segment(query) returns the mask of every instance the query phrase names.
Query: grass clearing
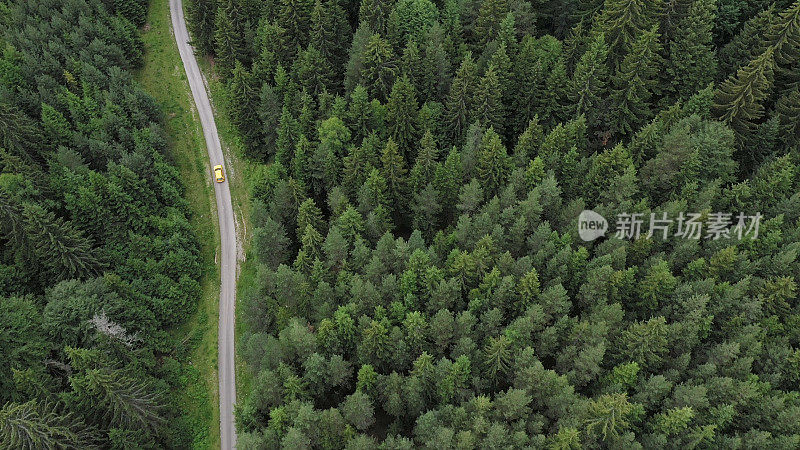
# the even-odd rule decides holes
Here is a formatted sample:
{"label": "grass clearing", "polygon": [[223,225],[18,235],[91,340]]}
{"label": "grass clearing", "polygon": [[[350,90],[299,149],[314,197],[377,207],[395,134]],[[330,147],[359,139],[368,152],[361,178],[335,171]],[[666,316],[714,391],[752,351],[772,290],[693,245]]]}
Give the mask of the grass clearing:
{"label": "grass clearing", "polygon": [[136,80],[160,105],[164,114],[164,126],[172,159],[180,173],[185,189],[184,196],[191,209],[190,222],[200,244],[203,272],[201,281],[202,293],[196,312],[181,325],[170,331],[176,342],[174,358],[180,362],[179,389],[173,393],[175,403],[179,405],[181,420],[191,433],[191,448],[199,449],[220,448],[217,364],[219,273],[215,259],[220,245],[217,217],[206,148],[199,120],[196,115],[188,84],[171,28],[169,5],[167,1],[151,1],[146,25],[141,34],[146,49],[143,68],[135,74]]}

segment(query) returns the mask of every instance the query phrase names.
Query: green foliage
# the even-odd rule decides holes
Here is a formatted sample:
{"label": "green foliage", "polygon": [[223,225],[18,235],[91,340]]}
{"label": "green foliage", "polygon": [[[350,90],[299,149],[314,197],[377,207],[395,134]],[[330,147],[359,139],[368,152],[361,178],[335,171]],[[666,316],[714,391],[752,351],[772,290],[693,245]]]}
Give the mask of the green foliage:
{"label": "green foliage", "polygon": [[[156,394],[186,385],[177,373],[184,373],[173,354],[187,349],[166,331],[189,317],[200,295],[201,257],[177,168],[172,164],[161,122],[167,118],[157,102],[132,81],[131,70],[141,66],[143,46],[136,27],[144,24],[147,3],[139,0],[91,1],[81,2],[14,2],[0,7],[2,19],[0,69],[0,244],[0,341],[4,352],[0,360],[0,448],[181,448],[192,426],[183,421],[176,397]],[[240,41],[248,28],[239,2],[193,3],[189,15],[208,26],[195,41],[200,49],[221,51],[218,68],[227,72],[240,128],[255,126],[255,135],[260,137],[259,92],[250,68],[251,48]]]}
{"label": "green foliage", "polygon": [[[264,4],[259,15],[253,63],[237,57],[258,88],[256,128],[265,145],[254,173],[253,252],[262,267],[248,290],[244,360],[258,375],[243,409],[240,443],[255,447],[368,448],[795,448],[800,442],[796,429],[798,366],[798,184],[797,3],[729,0],[484,1],[368,0],[348,4],[319,0],[292,24],[281,19],[281,5]],[[109,312],[117,292],[65,283],[51,294],[42,327],[67,342],[91,342],[92,329],[59,331],[98,310],[83,299],[93,293]],[[699,213],[706,232],[713,212],[763,214],[758,238],[686,239],[675,235],[679,213]],[[55,97],[34,113],[19,107],[8,114],[21,130],[28,117],[42,117],[42,128],[19,132],[12,155],[39,132],[49,148],[81,142],[72,125],[75,115]],[[0,197],[5,234],[20,236],[24,205],[41,184],[16,176],[2,181],[11,194]],[[69,218],[93,240],[108,234],[95,220],[77,220],[92,211],[88,183],[64,176],[57,186],[70,187]],[[604,237],[588,244],[576,235],[576,217],[587,208],[605,216],[611,228]],[[643,234],[636,240],[616,239],[613,220],[621,213],[640,214]],[[649,222],[667,213],[672,221],[669,239],[647,235]],[[32,371],[21,377],[19,393],[44,385]],[[0,280],[13,287],[20,277],[0,267]],[[62,150],[57,157],[71,168],[82,163]],[[235,75],[222,73],[230,93]]]}

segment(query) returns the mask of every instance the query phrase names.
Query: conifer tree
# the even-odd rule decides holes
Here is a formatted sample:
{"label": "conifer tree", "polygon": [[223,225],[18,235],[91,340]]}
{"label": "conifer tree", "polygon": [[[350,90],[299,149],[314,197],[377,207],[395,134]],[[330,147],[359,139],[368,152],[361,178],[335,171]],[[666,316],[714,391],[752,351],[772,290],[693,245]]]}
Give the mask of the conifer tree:
{"label": "conifer tree", "polygon": [[490,127],[484,134],[481,145],[478,161],[478,171],[485,190],[489,196],[499,193],[499,189],[505,182],[513,166],[511,159],[505,147],[502,143],[499,135]]}
{"label": "conifer tree", "polygon": [[298,85],[308,93],[316,97],[327,90],[330,85],[334,75],[330,64],[313,44],[309,44],[307,48],[300,53],[295,61],[292,72],[297,79]]}
{"label": "conifer tree", "polygon": [[425,71],[417,40],[410,39],[404,49],[401,61],[401,74],[410,79],[421,102],[424,103],[426,99],[425,83],[424,81]]}
{"label": "conifer tree", "polygon": [[373,34],[369,39],[364,49],[362,78],[365,86],[372,97],[384,100],[388,98],[399,71],[399,68],[395,56],[390,45],[379,34]]}
{"label": "conifer tree", "polygon": [[91,448],[97,445],[97,430],[87,425],[69,412],[65,413],[61,411],[52,403],[43,403],[37,400],[32,400],[25,403],[7,403],[0,411],[0,440],[11,448]]}
{"label": "conifer tree", "polygon": [[387,20],[390,15],[392,2],[385,0],[361,0],[359,7],[359,23],[363,22],[367,24],[370,30],[375,33],[386,35],[387,29]]}
{"label": "conifer tree", "polygon": [[800,85],[796,87],[778,100],[776,107],[777,113],[780,123],[780,131],[783,142],[790,146],[800,143]]}
{"label": "conifer tree", "polygon": [[641,34],[653,26],[655,17],[660,11],[662,0],[649,1],[641,0],[606,0],[600,15],[595,22],[594,35],[602,34],[608,47],[609,58],[613,68],[620,64]]}
{"label": "conifer tree", "polygon": [[452,83],[447,103],[447,114],[449,125],[450,136],[455,141],[459,140],[471,122],[474,116],[474,99],[477,81],[477,69],[475,64],[472,59],[471,52],[465,55]]}
{"label": "conifer tree", "polygon": [[767,48],[768,44],[764,38],[766,31],[770,29],[777,19],[774,4],[746,21],[743,28],[723,47],[718,52],[719,65],[720,73],[727,76],[736,73],[740,68],[748,63],[750,59],[762,53]]}
{"label": "conifer tree", "polygon": [[475,117],[483,126],[492,128],[499,134],[503,136],[505,128],[504,120],[505,114],[503,102],[503,93],[497,73],[496,68],[490,64],[480,81],[477,87],[475,99]]}
{"label": "conifer tree", "polygon": [[278,12],[278,23],[286,29],[286,38],[290,51],[294,52],[306,47],[309,41],[311,21],[311,15],[314,8],[314,4],[313,0],[280,0],[280,6]]}
{"label": "conifer tree", "polygon": [[712,46],[714,18],[717,9],[715,0],[694,0],[688,10],[686,17],[678,22],[679,32],[676,32],[674,39],[669,41],[669,55],[666,73],[669,78],[669,90],[675,98],[687,98],[708,85],[715,78],[716,70],[716,60]]}
{"label": "conifer tree", "polygon": [[630,135],[651,118],[650,101],[656,83],[660,65],[659,52],[661,48],[655,25],[653,28],[639,36],[630,51],[625,57],[612,80],[611,101],[614,110],[612,114],[615,131],[623,135]]}
{"label": "conifer tree", "polygon": [[596,127],[605,115],[603,112],[608,82],[608,68],[606,64],[608,53],[608,48],[605,43],[604,35],[600,34],[591,43],[577,64],[571,83],[571,98],[575,105],[575,115],[585,115],[590,124]]}
{"label": "conifer tree", "polygon": [[45,210],[37,205],[25,205],[24,228],[33,253],[43,265],[43,270],[51,279],[60,280],[86,277],[98,274],[102,266],[96,250],[92,247],[91,243],[75,225],[58,218],[51,212]]}
{"label": "conifer tree", "polygon": [[280,100],[273,86],[265,82],[261,89],[257,111],[261,126],[262,135],[264,146],[260,153],[259,158],[266,160],[268,156],[275,154],[277,143],[277,130],[282,111]]}
{"label": "conifer tree", "polygon": [[731,125],[740,140],[744,139],[755,127],[755,123],[764,116],[764,102],[772,89],[775,64],[774,49],[770,47],[760,55],[738,71],[736,75],[730,77],[721,84],[715,94],[713,109],[717,117]]}
{"label": "conifer tree", "polygon": [[402,155],[410,155],[414,145],[417,141],[417,137],[419,126],[417,123],[418,107],[416,97],[416,93],[413,85],[407,76],[403,76],[398,79],[392,88],[387,107],[387,120],[391,136],[397,144]]}
{"label": "conifer tree", "polygon": [[262,146],[261,133],[258,114],[259,109],[257,105],[259,100],[252,75],[244,67],[241,62],[236,61],[229,86],[229,90],[231,97],[231,121],[237,128],[242,136],[246,151],[252,157],[259,157],[258,152]]}
{"label": "conifer tree", "polygon": [[192,44],[202,53],[211,53],[215,50],[214,40],[215,23],[217,4],[217,0],[195,0],[186,4],[188,19],[188,23],[189,29],[193,38]]}
{"label": "conifer tree", "polygon": [[475,38],[478,50],[482,48],[489,42],[497,38],[500,28],[501,22],[505,19],[508,12],[508,6],[506,0],[483,0],[479,9],[475,24]]}
{"label": "conifer tree", "polygon": [[327,62],[333,83],[330,90],[338,90],[343,76],[343,70],[347,55],[347,46],[351,31],[347,19],[347,15],[337,0],[317,0],[311,13],[310,42],[319,52],[322,58]]}
{"label": "conifer tree", "polygon": [[219,72],[225,78],[229,76],[234,69],[236,61],[246,62],[246,50],[243,33],[236,3],[232,0],[228,0],[217,8],[214,27],[215,31],[214,37],[216,61]]}
{"label": "conifer tree", "polygon": [[414,229],[420,230],[426,239],[431,239],[438,227],[438,216],[442,209],[438,196],[438,192],[430,181],[424,188],[414,193],[411,208],[413,215],[412,225]]}
{"label": "conifer tree", "polygon": [[299,126],[296,119],[292,115],[288,107],[284,104],[278,124],[275,154],[275,160],[286,166],[293,152],[299,136]]}
{"label": "conifer tree", "polygon": [[420,148],[409,176],[412,190],[415,192],[421,191],[426,185],[434,179],[437,162],[438,152],[434,138],[431,132],[428,129],[423,136],[420,143]]}
{"label": "conifer tree", "polygon": [[390,137],[384,148],[381,158],[381,174],[386,182],[389,196],[391,200],[391,204],[396,205],[398,208],[405,204],[406,186],[406,163],[396,143]]}

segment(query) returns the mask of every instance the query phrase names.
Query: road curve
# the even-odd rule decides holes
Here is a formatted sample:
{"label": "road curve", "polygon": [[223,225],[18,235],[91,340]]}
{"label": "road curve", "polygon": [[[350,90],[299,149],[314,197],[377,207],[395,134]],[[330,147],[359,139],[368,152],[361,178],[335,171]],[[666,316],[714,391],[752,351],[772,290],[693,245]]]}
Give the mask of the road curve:
{"label": "road curve", "polygon": [[[236,434],[233,410],[236,398],[234,352],[234,328],[237,243],[236,238],[235,219],[228,182],[214,183],[221,242],[221,277],[219,311],[218,354],[218,370],[220,409],[220,430],[221,448],[225,450],[234,449],[236,445]],[[176,41],[202,126],[211,166],[224,165],[224,158],[210,102],[206,90],[203,77],[195,58],[193,49],[190,44],[181,0],[170,0],[171,19]]]}

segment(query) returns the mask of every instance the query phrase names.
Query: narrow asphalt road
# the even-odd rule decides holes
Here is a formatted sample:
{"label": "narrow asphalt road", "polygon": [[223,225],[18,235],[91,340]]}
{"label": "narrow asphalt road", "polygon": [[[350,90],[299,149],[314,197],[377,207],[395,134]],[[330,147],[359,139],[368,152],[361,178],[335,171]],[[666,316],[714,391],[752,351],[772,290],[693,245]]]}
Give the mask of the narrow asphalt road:
{"label": "narrow asphalt road", "polygon": [[[214,183],[221,241],[221,279],[219,309],[218,355],[218,368],[220,411],[220,430],[221,448],[225,450],[234,449],[236,445],[236,434],[233,411],[236,397],[235,382],[234,347],[234,325],[237,249],[235,219],[228,182]],[[171,19],[175,37],[194,100],[201,122],[211,166],[225,164],[211,105],[206,91],[203,77],[190,44],[181,0],[170,0]],[[208,176],[213,176],[209,171]]]}

